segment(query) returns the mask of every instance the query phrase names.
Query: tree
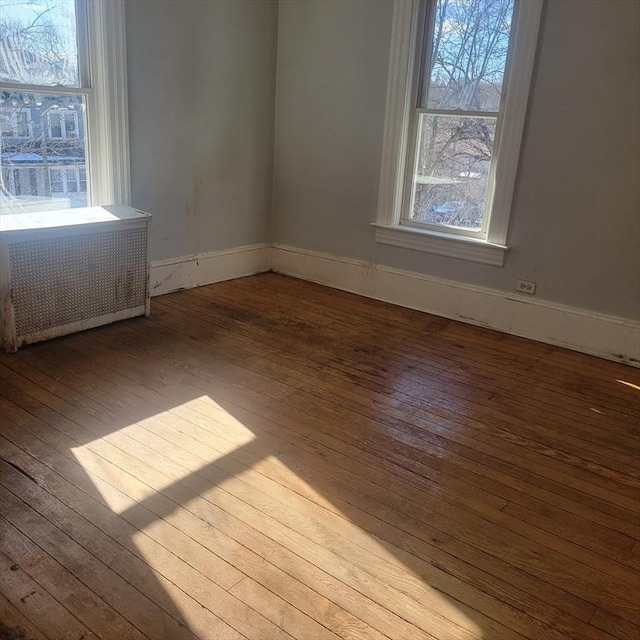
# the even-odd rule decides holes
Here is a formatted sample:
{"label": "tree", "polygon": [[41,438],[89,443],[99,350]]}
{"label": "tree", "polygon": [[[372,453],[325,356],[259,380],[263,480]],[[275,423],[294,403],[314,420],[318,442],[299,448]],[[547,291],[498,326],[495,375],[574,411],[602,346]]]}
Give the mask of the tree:
{"label": "tree", "polygon": [[427,107],[443,109],[457,109],[482,111],[497,110],[499,103],[510,35],[511,17],[514,9],[513,0],[442,0],[438,3],[437,16],[438,22],[428,80],[429,91]]}

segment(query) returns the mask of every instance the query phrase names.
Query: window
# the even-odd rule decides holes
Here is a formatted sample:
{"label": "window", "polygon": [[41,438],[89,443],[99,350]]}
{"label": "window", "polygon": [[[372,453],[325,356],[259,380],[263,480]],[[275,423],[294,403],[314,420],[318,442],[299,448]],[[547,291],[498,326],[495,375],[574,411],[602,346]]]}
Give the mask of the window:
{"label": "window", "polygon": [[49,169],[49,177],[52,194],[74,194],[86,191],[86,177],[83,181],[84,175],[84,169],[80,167],[65,167],[61,168]]}
{"label": "window", "polygon": [[29,110],[21,108],[11,107],[4,107],[0,109],[0,128],[1,136],[5,138],[30,138],[33,134],[33,128]]}
{"label": "window", "polygon": [[[28,204],[30,210],[61,207],[59,194],[73,194],[66,204],[71,207],[112,203],[129,204],[128,132],[126,106],[126,75],[124,33],[124,4],[122,0],[39,0],[35,2],[0,1],[0,136],[2,171],[0,205],[7,210],[19,210]],[[25,173],[22,186],[11,178],[15,167],[31,167],[33,172]]]}
{"label": "window", "polygon": [[23,109],[14,114],[15,116],[15,123],[14,130],[16,137],[24,138],[25,137],[29,137],[31,129],[30,126],[30,120],[29,113]]}
{"label": "window", "polygon": [[72,110],[75,105],[70,101],[69,108],[62,109],[57,108],[47,114],[48,126],[48,134],[50,139],[76,139],[79,130],[78,123],[78,111]]}
{"label": "window", "polygon": [[500,265],[503,261],[518,157],[537,37],[541,0],[396,0],[395,9],[376,236],[378,242]]}
{"label": "window", "polygon": [[3,171],[3,182],[8,188],[9,192],[17,196],[33,196],[37,195],[40,187],[39,180],[38,168],[33,167],[10,168]]}
{"label": "window", "polygon": [[66,188],[67,192],[78,192],[78,187],[79,183],[78,176],[78,169],[68,169],[65,171],[66,183],[67,181]]}
{"label": "window", "polygon": [[62,169],[49,169],[49,173],[50,185],[52,194],[60,194],[65,193],[63,174]]}
{"label": "window", "polygon": [[49,134],[50,138],[63,138],[63,130],[61,118],[59,113],[51,113],[47,115],[49,123]]}
{"label": "window", "polygon": [[28,168],[29,184],[29,191],[30,195],[38,195],[38,185],[37,172],[35,168]]}

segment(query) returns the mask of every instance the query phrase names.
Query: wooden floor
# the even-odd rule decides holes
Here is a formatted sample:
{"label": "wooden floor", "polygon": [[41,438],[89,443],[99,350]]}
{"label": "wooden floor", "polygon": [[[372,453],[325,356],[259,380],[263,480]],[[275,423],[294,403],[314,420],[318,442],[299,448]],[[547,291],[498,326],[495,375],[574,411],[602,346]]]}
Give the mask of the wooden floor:
{"label": "wooden floor", "polygon": [[640,371],[580,354],[403,309],[269,273],[153,299],[151,318],[133,320],[34,346],[0,359],[0,614],[5,628],[22,627],[28,639],[82,640],[193,639],[401,640],[639,639],[640,578],[639,466]]}

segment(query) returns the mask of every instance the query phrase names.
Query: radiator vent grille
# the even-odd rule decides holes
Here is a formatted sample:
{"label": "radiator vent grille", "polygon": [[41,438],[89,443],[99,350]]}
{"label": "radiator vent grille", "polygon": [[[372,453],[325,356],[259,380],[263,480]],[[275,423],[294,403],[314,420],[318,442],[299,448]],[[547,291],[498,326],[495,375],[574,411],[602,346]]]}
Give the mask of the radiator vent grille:
{"label": "radiator vent grille", "polygon": [[56,327],[113,313],[145,304],[147,289],[147,227],[143,226],[86,234],[14,242],[9,247],[12,270],[12,285],[17,335],[24,336]]}

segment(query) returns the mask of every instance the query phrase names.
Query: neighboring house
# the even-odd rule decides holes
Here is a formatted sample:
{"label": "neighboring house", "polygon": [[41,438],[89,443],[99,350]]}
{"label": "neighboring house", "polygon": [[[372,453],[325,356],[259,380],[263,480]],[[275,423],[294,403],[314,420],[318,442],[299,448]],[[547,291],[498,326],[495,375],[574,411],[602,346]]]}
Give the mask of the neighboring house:
{"label": "neighboring house", "polygon": [[2,171],[2,186],[15,197],[49,197],[68,200],[68,206],[85,206],[87,202],[86,174],[83,119],[81,115],[82,103],[66,97],[36,95],[17,92],[3,92],[0,107],[0,147]]}

